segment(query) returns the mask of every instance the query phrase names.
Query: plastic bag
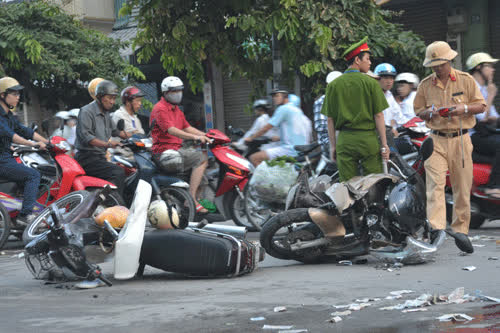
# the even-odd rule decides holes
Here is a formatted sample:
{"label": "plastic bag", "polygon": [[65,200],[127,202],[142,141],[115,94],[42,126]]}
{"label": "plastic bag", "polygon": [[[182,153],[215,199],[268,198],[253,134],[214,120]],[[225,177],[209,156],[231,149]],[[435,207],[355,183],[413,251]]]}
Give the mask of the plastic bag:
{"label": "plastic bag", "polygon": [[252,192],[256,194],[260,199],[273,202],[285,202],[289,189],[290,191],[291,186],[295,184],[298,176],[298,172],[296,169],[294,164],[288,163],[282,163],[271,166],[267,162],[262,162],[255,170],[249,182]]}

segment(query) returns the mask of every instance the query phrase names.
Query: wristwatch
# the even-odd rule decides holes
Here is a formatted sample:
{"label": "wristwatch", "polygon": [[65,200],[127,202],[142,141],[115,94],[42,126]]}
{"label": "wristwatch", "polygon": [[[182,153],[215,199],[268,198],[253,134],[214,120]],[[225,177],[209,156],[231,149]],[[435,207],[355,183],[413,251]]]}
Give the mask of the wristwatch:
{"label": "wristwatch", "polygon": [[464,104],[464,113],[467,114],[468,112],[468,105],[466,104]]}

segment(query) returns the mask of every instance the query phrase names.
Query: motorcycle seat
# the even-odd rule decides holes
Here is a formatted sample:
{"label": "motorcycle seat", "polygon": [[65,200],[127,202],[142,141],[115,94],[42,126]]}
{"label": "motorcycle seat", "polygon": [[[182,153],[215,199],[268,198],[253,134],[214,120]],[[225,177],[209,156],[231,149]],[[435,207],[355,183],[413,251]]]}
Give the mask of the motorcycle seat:
{"label": "motorcycle seat", "polygon": [[307,145],[298,145],[294,146],[294,149],[298,152],[304,155],[307,154],[315,149],[320,146],[319,143],[315,142]]}

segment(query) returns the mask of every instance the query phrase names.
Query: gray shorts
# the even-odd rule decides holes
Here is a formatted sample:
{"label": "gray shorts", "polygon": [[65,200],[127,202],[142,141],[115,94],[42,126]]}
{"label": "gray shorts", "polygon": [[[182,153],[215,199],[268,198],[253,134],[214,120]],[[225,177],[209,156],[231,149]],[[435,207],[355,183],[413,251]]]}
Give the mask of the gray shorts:
{"label": "gray shorts", "polygon": [[192,147],[182,147],[178,150],[167,150],[160,154],[155,154],[153,157],[156,163],[164,172],[169,173],[173,173],[182,174],[186,173],[190,170],[199,166],[207,159],[205,154],[200,150]]}

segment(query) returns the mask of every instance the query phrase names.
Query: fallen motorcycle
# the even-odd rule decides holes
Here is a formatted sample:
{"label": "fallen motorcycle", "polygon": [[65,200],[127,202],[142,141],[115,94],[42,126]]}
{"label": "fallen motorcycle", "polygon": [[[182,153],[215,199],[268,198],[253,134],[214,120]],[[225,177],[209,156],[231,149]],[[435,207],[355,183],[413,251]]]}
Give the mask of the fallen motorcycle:
{"label": "fallen motorcycle", "polygon": [[[209,230],[203,230],[204,225],[191,225],[185,230],[153,230],[145,233],[148,209],[152,192],[151,185],[140,179],[125,225],[117,231],[105,220],[103,226],[97,225],[92,217],[93,211],[107,196],[106,188],[100,194],[94,193],[66,217],[62,216],[56,206],[50,206],[51,219],[48,223],[49,229],[37,237],[25,247],[25,260],[28,267],[36,279],[49,279],[68,280],[83,279],[96,281],[98,279],[111,286],[111,282],[102,273],[101,269],[96,264],[104,261],[105,256],[112,255],[114,264],[114,279],[129,279],[143,274],[145,264],[169,271],[195,276],[233,276],[252,272],[263,258],[257,245],[244,239],[246,233],[243,227],[236,232],[234,227],[229,227],[227,231],[241,235],[241,239],[231,235]],[[91,262],[86,255],[86,248],[92,245],[99,245],[102,250]],[[216,230],[224,230],[225,226],[217,226]]]}
{"label": "fallen motorcycle", "polygon": [[[343,183],[328,183],[320,182],[318,188],[309,187],[306,176],[303,179],[307,193],[300,195],[309,207],[289,210],[274,216],[265,223],[260,234],[260,242],[268,254],[279,259],[292,259],[307,263],[316,262],[329,258],[349,258],[369,253],[385,261],[412,264],[421,263],[431,259],[444,239],[444,233],[439,234],[432,244],[423,240],[430,239],[430,224],[425,218],[425,189],[419,174],[414,170],[396,153],[391,153],[390,173],[369,175],[355,178]],[[432,148],[424,144],[418,159],[426,160],[432,152]],[[344,226],[347,232],[345,237],[335,236],[338,226]],[[288,202],[295,199],[288,197]],[[298,195],[291,192],[291,196]],[[315,206],[310,205],[315,201]]]}

